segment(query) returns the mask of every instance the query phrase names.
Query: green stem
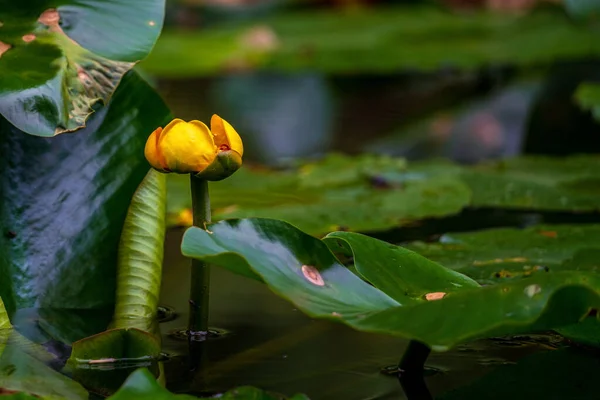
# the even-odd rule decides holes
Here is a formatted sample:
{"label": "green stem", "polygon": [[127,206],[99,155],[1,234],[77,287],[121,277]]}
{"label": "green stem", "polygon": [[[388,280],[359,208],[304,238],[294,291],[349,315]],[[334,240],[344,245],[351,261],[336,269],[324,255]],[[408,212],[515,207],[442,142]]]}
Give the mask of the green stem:
{"label": "green stem", "polygon": [[[210,267],[203,262],[192,258],[190,299],[190,311],[188,329],[190,335],[205,335],[208,330],[209,296],[210,280]],[[197,178],[193,175],[190,175],[191,181],[192,206],[193,212],[193,224],[198,227],[205,229],[207,223],[211,222],[210,201],[208,187],[208,181]]]}

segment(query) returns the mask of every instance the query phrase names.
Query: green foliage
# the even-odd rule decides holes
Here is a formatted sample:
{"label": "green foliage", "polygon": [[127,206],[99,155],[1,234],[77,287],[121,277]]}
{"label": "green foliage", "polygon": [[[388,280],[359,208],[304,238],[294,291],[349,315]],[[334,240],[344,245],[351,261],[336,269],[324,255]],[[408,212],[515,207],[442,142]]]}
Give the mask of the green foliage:
{"label": "green foliage", "polygon": [[[176,395],[171,393],[166,389],[158,384],[152,375],[145,369],[139,369],[130,375],[119,391],[109,398],[109,400],[127,400],[131,399],[148,400],[194,400],[199,398],[193,396],[180,394]],[[226,400],[285,400],[286,398],[251,387],[240,387],[227,392],[218,397],[219,399]],[[299,395],[295,395],[288,400],[308,400],[307,396]]]}
{"label": "green foliage", "polygon": [[[525,229],[513,229],[505,228],[466,233],[444,234],[437,243],[412,242],[407,247],[430,259],[469,276],[481,283],[491,285],[514,281],[531,281],[554,273],[587,274],[598,274],[600,266],[600,225],[541,225]],[[587,318],[583,322],[555,329],[560,333],[576,341],[598,347],[598,332],[600,332],[600,322],[595,318]]]}
{"label": "green foliage", "polygon": [[51,136],[80,129],[86,125],[86,119],[95,110],[97,101],[106,103],[126,72],[149,53],[160,33],[164,16],[165,0],[91,0],[84,2],[72,0],[44,0],[26,3],[4,0],[0,8],[0,104],[0,113],[17,128],[31,134],[43,136]]}
{"label": "green foliage", "polygon": [[[166,175],[150,169],[133,196],[124,225],[119,246],[119,257],[117,269],[117,282],[116,305],[111,329],[73,343],[73,348],[69,361],[74,370],[74,376],[89,387],[110,392],[117,389],[116,385],[123,381],[123,374],[132,371],[139,362],[152,364],[156,373],[156,362],[160,354],[161,348],[160,334],[157,325],[157,312],[161,281],[165,227],[166,191]],[[92,363],[102,364],[102,361],[117,365],[125,360],[134,364],[131,368],[113,368],[108,371],[102,368],[91,368]]]}
{"label": "green foliage", "polygon": [[[420,341],[437,351],[444,351],[461,342],[483,337],[551,329],[576,323],[600,304],[600,275],[592,271],[565,270],[480,288],[470,280],[413,253],[362,235],[347,233],[332,233],[323,241],[312,237],[281,221],[264,219],[224,220],[208,226],[208,232],[195,227],[189,228],[183,238],[181,253],[247,276],[254,275],[263,281],[278,295],[292,302],[300,310],[312,317],[339,321],[358,330],[394,335]],[[341,264],[332,254],[328,245],[334,250],[352,251],[357,271],[372,284],[366,283]],[[433,301],[443,289],[444,297]],[[386,279],[380,277],[385,269]],[[389,284],[390,279],[397,285]]]}
{"label": "green foliage", "polygon": [[579,104],[582,108],[591,112],[595,119],[600,121],[600,84],[594,83],[586,83],[579,86],[575,94],[575,98]]}
{"label": "green foliage", "polygon": [[467,275],[483,284],[495,284],[513,280],[529,279],[550,273],[565,271],[596,272],[600,266],[598,259],[600,252],[600,226],[592,224],[588,225],[541,225],[523,229],[504,228],[492,229],[476,232],[444,234],[437,243],[412,242],[406,247],[436,262]]}
{"label": "green foliage", "polygon": [[433,70],[448,65],[460,68],[476,68],[482,65],[497,63],[528,66],[581,56],[600,55],[600,49],[593,32],[573,24],[560,9],[539,11],[526,16],[515,16],[487,13],[454,14],[433,8],[411,7],[378,7],[340,14],[339,10],[290,12],[260,19],[241,26],[220,26],[198,32],[166,31],[159,40],[155,50],[141,65],[148,72],[165,77],[210,75],[231,67],[246,66],[252,68],[283,71],[314,70],[330,73],[387,73],[405,69]]}
{"label": "green foliage", "polygon": [[[311,234],[318,235],[337,229],[356,231],[377,231],[410,224],[422,219],[446,216],[456,214],[466,207],[489,207],[557,211],[594,211],[600,209],[600,180],[596,177],[600,166],[600,158],[592,155],[558,158],[531,156],[492,162],[472,167],[464,167],[444,161],[419,162],[408,164],[402,159],[365,155],[357,157],[331,155],[321,161],[305,163],[295,170],[280,172],[254,170],[244,167],[228,180],[211,184],[211,197],[215,220],[230,218],[265,217],[284,220]],[[168,202],[169,220],[170,224],[185,223],[180,217],[182,210],[192,207],[188,181],[184,177],[171,175],[169,179]]]}
{"label": "green foliage", "polygon": [[595,211],[600,210],[600,180],[597,175],[600,168],[600,157],[592,155],[557,158],[535,156],[510,159],[486,163],[464,171],[462,178],[473,191],[472,206],[477,207],[487,207],[510,208],[556,211]]}
{"label": "green foliage", "polygon": [[66,399],[88,399],[88,394],[83,387],[74,381],[48,367],[44,362],[52,359],[52,355],[48,354],[42,347],[30,341],[22,336],[13,329],[9,320],[2,300],[0,297],[0,394],[15,392],[9,398],[26,400],[33,399],[61,400]]}
{"label": "green foliage", "polygon": [[28,399],[27,395],[32,395],[39,399],[50,400],[62,400],[67,399],[71,400],[88,399],[88,393],[79,383],[54,370],[24,351],[17,345],[13,345],[9,344],[5,349],[0,356],[0,392],[3,390],[23,392],[22,398]]}
{"label": "green foliage", "polygon": [[119,245],[119,258],[117,268],[117,287],[115,317],[116,321],[132,319],[156,319],[162,275],[163,252],[165,231],[166,199],[166,175],[150,169],[131,200],[127,216],[123,228]]}
{"label": "green foliage", "polygon": [[[452,166],[441,165],[433,168],[429,166],[406,168],[404,160],[367,155],[358,157],[332,155],[321,161],[304,165],[298,171],[276,172],[254,171],[244,167],[228,180],[210,184],[211,200],[215,219],[250,217],[265,217],[285,220],[312,234],[321,234],[338,228],[365,231],[382,230],[427,217],[436,217],[458,213],[469,202],[470,191],[458,176],[447,173],[453,170]],[[191,201],[187,181],[180,177],[169,176],[168,207],[171,223],[176,223],[182,206],[191,207]],[[391,178],[396,181],[387,183]]]}
{"label": "green foliage", "polygon": [[170,112],[157,94],[134,73],[129,73],[122,81],[109,106],[95,115],[78,135],[63,135],[47,139],[25,135],[5,120],[0,118],[0,158],[2,202],[0,206],[0,224],[3,228],[4,244],[0,249],[0,294],[9,312],[32,306],[52,308],[90,308],[114,305],[118,240],[131,196],[148,170],[148,165],[143,156],[143,149],[149,133],[169,120]]}

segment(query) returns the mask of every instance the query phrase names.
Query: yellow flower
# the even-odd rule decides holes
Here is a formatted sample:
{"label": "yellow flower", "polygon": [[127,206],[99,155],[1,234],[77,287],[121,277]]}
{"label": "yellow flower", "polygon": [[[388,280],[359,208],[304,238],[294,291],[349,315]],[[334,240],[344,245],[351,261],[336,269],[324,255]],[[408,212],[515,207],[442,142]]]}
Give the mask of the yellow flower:
{"label": "yellow flower", "polygon": [[232,126],[217,115],[213,115],[211,119],[211,131],[204,123],[195,120],[188,122],[178,119],[171,121],[164,129],[159,127],[148,138],[145,149],[145,156],[152,167],[162,172],[192,173],[201,178],[209,180],[221,180],[235,172],[242,165],[243,145],[241,138]]}

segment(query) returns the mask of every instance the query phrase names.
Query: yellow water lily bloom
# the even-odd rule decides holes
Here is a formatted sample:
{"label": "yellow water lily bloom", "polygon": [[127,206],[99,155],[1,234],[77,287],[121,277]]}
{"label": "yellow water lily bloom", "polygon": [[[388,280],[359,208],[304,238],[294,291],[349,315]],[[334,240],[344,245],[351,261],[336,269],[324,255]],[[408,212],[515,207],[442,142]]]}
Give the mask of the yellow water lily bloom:
{"label": "yellow water lily bloom", "polygon": [[242,165],[243,144],[239,135],[231,125],[217,115],[213,115],[211,119],[211,130],[202,122],[194,120],[189,122],[178,119],[171,121],[164,129],[159,127],[148,138],[145,148],[145,156],[152,167],[162,172],[192,173],[203,179],[212,180],[221,180],[231,175]]}

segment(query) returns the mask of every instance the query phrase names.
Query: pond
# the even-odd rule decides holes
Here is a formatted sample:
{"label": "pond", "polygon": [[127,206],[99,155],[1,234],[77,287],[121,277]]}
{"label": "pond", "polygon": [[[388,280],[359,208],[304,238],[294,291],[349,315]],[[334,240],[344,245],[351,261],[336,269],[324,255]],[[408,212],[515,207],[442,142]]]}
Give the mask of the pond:
{"label": "pond", "polygon": [[[313,400],[594,399],[600,362],[600,54],[597,21],[600,4],[595,1],[371,0],[329,1],[62,0],[22,6],[5,1],[0,8],[0,378],[0,396],[24,400],[134,399]],[[209,313],[201,312],[209,297]]]}

